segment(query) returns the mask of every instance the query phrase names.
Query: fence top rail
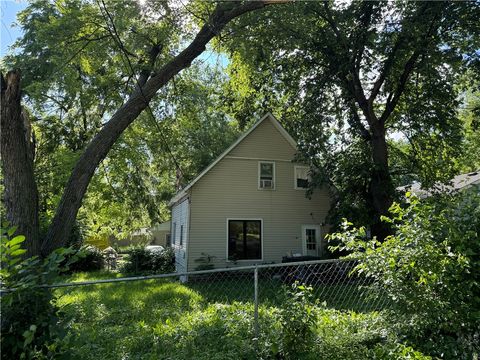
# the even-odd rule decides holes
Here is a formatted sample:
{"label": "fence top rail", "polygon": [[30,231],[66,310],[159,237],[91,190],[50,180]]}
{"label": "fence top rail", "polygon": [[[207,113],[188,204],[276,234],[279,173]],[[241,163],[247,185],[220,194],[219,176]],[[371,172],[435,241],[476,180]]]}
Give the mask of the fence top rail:
{"label": "fence top rail", "polygon": [[[322,264],[334,264],[342,262],[348,262],[353,261],[350,259],[330,259],[326,260],[318,260],[283,263],[268,264],[254,265],[235,267],[217,269],[183,272],[151,275],[127,277],[110,279],[103,279],[88,281],[84,281],[64,283],[38,285],[37,288],[58,288],[82,286],[122,282],[140,281],[144,280],[168,278],[184,277],[188,276],[210,274],[224,272],[247,271],[254,271],[255,269],[276,268],[294,266],[304,266]],[[12,292],[17,290],[13,288],[9,289],[2,288],[4,289],[0,289],[0,294]]]}

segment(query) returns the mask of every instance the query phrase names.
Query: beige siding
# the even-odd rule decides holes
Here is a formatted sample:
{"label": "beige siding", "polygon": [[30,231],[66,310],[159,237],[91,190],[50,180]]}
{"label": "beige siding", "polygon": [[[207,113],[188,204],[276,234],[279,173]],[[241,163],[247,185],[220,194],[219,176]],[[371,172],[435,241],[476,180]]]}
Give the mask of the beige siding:
{"label": "beige siding", "polygon": [[[198,264],[194,261],[205,253],[215,256],[215,267],[234,266],[227,261],[227,219],[258,218],[263,219],[263,263],[278,262],[289,252],[302,253],[301,225],[323,224],[330,205],[329,191],[317,189],[310,200],[305,197],[305,190],[294,190],[294,163],[284,160],[293,158],[295,152],[292,147],[269,121],[265,121],[252,133],[215,166],[190,189],[190,218],[188,256],[188,270],[194,270]],[[258,190],[258,163],[259,159],[275,160],[276,178],[275,190]],[[252,263],[248,261],[238,261],[242,265]],[[250,157],[255,159],[242,159],[238,157]]]}
{"label": "beige siding", "polygon": [[296,152],[286,139],[280,133],[274,125],[268,119],[264,121],[229,153],[228,156],[241,157],[252,157],[256,158],[261,157],[265,159],[275,159],[292,160]]}

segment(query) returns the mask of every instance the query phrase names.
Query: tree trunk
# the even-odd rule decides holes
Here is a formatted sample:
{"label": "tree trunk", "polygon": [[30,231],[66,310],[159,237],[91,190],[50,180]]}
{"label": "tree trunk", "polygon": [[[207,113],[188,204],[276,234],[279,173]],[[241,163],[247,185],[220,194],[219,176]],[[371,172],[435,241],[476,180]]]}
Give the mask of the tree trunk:
{"label": "tree trunk", "polygon": [[156,75],[149,79],[141,89],[137,89],[120,109],[116,111],[112,117],[90,143],[76,164],[69,179],[54,217],[42,246],[42,254],[46,255],[56,248],[63,246],[70,233],[87,188],[97,167],[106,156],[113,145],[123,132],[139,115],[147,107],[149,102],[157,92],[161,88],[177,74],[182,70],[190,66],[193,60],[204,51],[208,42],[222,30],[229,21],[247,12],[262,8],[267,5],[284,2],[273,0],[239,2],[227,2],[219,4],[206,23],[200,30],[189,46],[158,71]]}
{"label": "tree trunk", "polygon": [[388,161],[388,152],[385,133],[385,128],[383,123],[377,121],[376,125],[372,127],[371,147],[372,153],[373,166],[369,191],[373,208],[375,213],[372,226],[372,235],[376,236],[379,240],[384,240],[386,236],[391,235],[391,229],[389,225],[381,221],[381,215],[388,215],[388,211],[393,201],[393,185],[389,170]]}
{"label": "tree trunk", "polygon": [[0,143],[4,184],[4,203],[6,210],[6,220],[18,227],[17,233],[26,236],[25,243],[28,257],[38,255],[40,251],[39,236],[38,207],[38,192],[35,180],[33,163],[34,157],[34,150],[31,127],[28,117],[22,110],[21,104],[20,75],[19,71],[9,71],[5,79],[1,73],[1,118]]}

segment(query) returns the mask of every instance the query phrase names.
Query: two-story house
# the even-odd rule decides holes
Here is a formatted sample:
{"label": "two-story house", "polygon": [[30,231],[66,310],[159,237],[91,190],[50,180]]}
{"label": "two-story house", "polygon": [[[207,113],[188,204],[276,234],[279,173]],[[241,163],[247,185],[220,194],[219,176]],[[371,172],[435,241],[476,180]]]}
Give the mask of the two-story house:
{"label": "two-story house", "polygon": [[327,188],[315,190],[310,198],[306,197],[309,175],[309,168],[294,161],[296,150],[296,143],[293,139],[274,117],[269,113],[259,120],[222,154],[191,182],[174,196],[170,203],[172,211],[171,228],[171,242],[176,254],[177,272],[194,271],[198,263],[198,259],[208,254],[216,268],[240,265],[280,262],[285,255],[296,254],[322,256],[326,216],[330,206],[331,197]]}

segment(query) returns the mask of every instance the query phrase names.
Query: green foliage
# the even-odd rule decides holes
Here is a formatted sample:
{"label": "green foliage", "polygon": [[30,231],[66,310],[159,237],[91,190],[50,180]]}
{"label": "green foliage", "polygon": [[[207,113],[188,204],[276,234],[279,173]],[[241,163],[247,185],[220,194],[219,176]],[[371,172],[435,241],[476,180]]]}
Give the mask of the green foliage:
{"label": "green foliage", "polygon": [[284,304],[279,313],[282,332],[280,351],[286,359],[297,359],[303,357],[310,352],[315,338],[316,318],[317,314],[312,299],[312,288],[295,282],[287,292],[287,299]]}
{"label": "green foliage", "polygon": [[[63,304],[70,304],[69,313],[74,319],[71,328],[71,336],[75,342],[71,347],[71,359],[121,359],[128,356],[129,359],[210,359],[286,359],[281,352],[283,335],[282,322],[287,319],[281,306],[268,306],[261,300],[259,310],[259,338],[255,339],[253,318],[254,308],[251,296],[238,302],[234,301],[223,302],[210,300],[217,294],[209,294],[211,287],[203,286],[194,291],[189,283],[183,284],[161,280],[152,280],[143,282],[107,284],[91,288],[83,287],[57,290]],[[314,306],[311,302],[307,302],[312,311],[310,315],[314,322],[309,329],[313,334],[304,354],[291,355],[296,359],[364,360],[369,359],[383,360],[398,359],[431,359],[401,341],[392,330],[389,316],[374,312],[364,314],[335,310]],[[76,273],[72,281],[97,279],[99,274],[91,273],[86,274]],[[299,314],[306,314],[303,308],[293,315],[300,323]],[[284,300],[292,301],[299,288]],[[296,304],[284,304],[293,308]],[[117,276],[108,273],[108,277]]]}
{"label": "green foliage", "polygon": [[480,195],[478,186],[458,193],[439,195],[421,202],[413,197],[408,197],[409,204],[405,209],[396,203],[391,209],[392,217],[383,219],[395,225],[395,234],[389,237],[383,242],[367,239],[364,228],[354,228],[351,223],[344,222],[344,232],[331,235],[330,239],[340,240],[343,244],[338,247],[352,253],[348,257],[361,260],[355,271],[374,279],[379,291],[385,292],[395,305],[395,315],[400,331],[408,335],[412,343],[418,344],[426,353],[447,358],[470,358],[480,350],[474,344],[474,339],[479,336],[478,321],[480,317],[480,262],[478,256],[480,252]]}
{"label": "green foliage", "polygon": [[70,265],[69,269],[71,272],[75,272],[94,271],[103,269],[105,264],[105,259],[100,249],[96,248],[97,247],[86,245],[88,246],[82,246],[76,254],[77,259],[74,263]]}
{"label": "green foliage", "polygon": [[[135,72],[131,74],[124,55],[110,32],[111,26],[100,9],[99,3],[84,0],[56,2],[42,0],[32,2],[18,14],[17,22],[22,29],[23,35],[14,46],[15,50],[2,59],[6,67],[22,70],[22,89],[35,132],[36,142],[35,174],[38,181],[41,224],[44,232],[50,223],[72,169],[87,144],[102,129],[103,125],[137,87],[136,79],[153,74],[179,53],[215,5],[197,2],[184,6],[175,1],[151,1],[122,3],[114,0],[104,0],[104,4],[112,18]],[[227,78],[202,58],[177,76],[173,82],[164,87],[150,104],[156,120],[143,114],[122,134],[96,172],[90,184],[77,219],[86,237],[109,235],[124,239],[129,232],[168,219],[169,211],[166,202],[176,190],[177,176],[182,177],[179,182],[185,183],[195,176],[230,144],[236,133],[236,124],[222,113],[222,87]],[[155,60],[149,58],[153,48],[159,51]],[[177,173],[176,164],[182,169],[182,174]]]}
{"label": "green foliage", "polygon": [[1,227],[1,279],[2,287],[11,291],[2,294],[1,299],[2,314],[1,319],[1,337],[2,359],[11,359],[18,358],[22,359],[41,358],[45,355],[52,356],[62,351],[59,340],[65,336],[65,329],[60,323],[61,308],[57,305],[50,289],[37,286],[51,284],[58,276],[60,272],[67,269],[76,259],[71,249],[58,249],[44,259],[33,257],[24,260],[22,256],[26,251],[21,247],[26,237],[20,235],[13,237],[16,228]]}
{"label": "green foliage", "polygon": [[[459,113],[463,91],[459,85],[468,69],[478,68],[480,29],[475,24],[480,12],[480,4],[469,2],[443,3],[398,1],[394,2],[355,1],[351,3],[295,1],[266,9],[267,14],[251,13],[231,25],[237,37],[223,44],[231,56],[230,72],[232,92],[239,88],[240,96],[231,102],[231,112],[239,118],[246,118],[265,109],[271,110],[297,139],[301,159],[318,169],[313,184],[333,184],[338,200],[332,215],[336,219],[343,216],[369,226],[377,218],[370,215],[375,204],[371,181],[379,167],[375,165],[371,138],[384,137],[387,143],[388,177],[393,179],[393,186],[383,186],[391,198],[395,187],[417,179],[427,187],[437,181],[448,181],[464,167],[457,162],[465,147],[477,143],[463,140],[466,131]],[[468,152],[474,160],[478,147],[470,146]],[[409,74],[409,59],[414,65]],[[391,99],[396,97],[399,101],[392,105]],[[382,124],[376,135],[376,124]]]}
{"label": "green foliage", "polygon": [[461,148],[463,149],[462,156],[458,160],[460,166],[463,172],[468,172],[480,170],[480,79],[478,78],[480,74],[475,78],[473,72],[467,72],[464,77],[468,79],[463,87],[464,93],[464,98],[463,105],[459,111],[459,116],[462,120],[464,125],[465,138]]}
{"label": "green foliage", "polygon": [[135,247],[129,250],[126,261],[123,266],[122,271],[129,274],[148,274],[153,273],[157,274],[166,273],[171,273],[175,271],[175,256],[173,248],[168,248],[160,252],[148,250],[143,247]]}

